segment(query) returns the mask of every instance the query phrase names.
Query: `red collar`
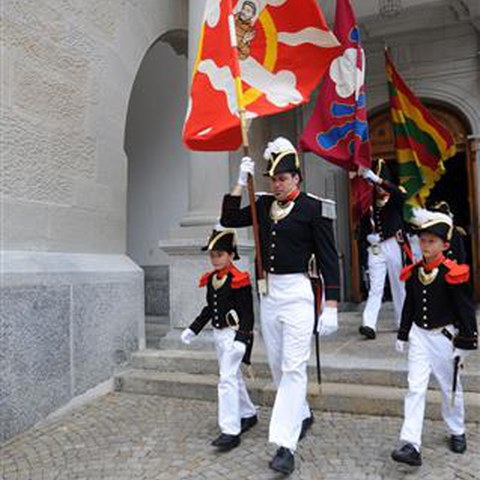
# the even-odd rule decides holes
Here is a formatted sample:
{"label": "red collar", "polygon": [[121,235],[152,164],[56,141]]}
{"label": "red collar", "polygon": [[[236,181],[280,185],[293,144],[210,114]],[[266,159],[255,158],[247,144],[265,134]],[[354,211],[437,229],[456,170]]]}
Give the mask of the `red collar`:
{"label": "red collar", "polygon": [[437,256],[437,258],[429,263],[425,263],[424,259],[423,261],[422,259],[422,265],[426,271],[432,271],[433,269],[438,267],[445,259],[444,255],[442,253]]}
{"label": "red collar", "polygon": [[283,205],[285,205],[292,201],[294,201],[300,194],[300,190],[298,189],[294,189],[288,194],[284,202],[278,202],[281,203]]}
{"label": "red collar", "polygon": [[217,276],[218,279],[221,279],[226,275],[232,270],[232,263],[231,263],[222,269],[214,272]]}

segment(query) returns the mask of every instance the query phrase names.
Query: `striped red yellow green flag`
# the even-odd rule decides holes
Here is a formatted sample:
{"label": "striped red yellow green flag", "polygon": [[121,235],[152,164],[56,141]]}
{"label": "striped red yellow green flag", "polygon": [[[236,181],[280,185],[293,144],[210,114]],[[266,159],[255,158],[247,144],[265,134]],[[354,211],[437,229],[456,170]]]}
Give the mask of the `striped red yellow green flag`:
{"label": "striped red yellow green flag", "polygon": [[400,183],[407,191],[408,196],[406,213],[408,217],[412,206],[423,206],[430,192],[445,170],[444,162],[456,153],[455,141],[450,133],[443,125],[438,122],[407,86],[398,73],[386,49],[386,71],[389,90],[391,118],[394,130],[396,154],[398,163],[398,171]]}

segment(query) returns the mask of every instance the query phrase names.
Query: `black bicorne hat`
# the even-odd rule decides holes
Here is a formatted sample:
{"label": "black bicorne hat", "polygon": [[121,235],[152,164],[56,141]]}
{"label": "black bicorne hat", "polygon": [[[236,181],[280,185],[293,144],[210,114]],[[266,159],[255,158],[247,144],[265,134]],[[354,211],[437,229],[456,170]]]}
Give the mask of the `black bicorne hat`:
{"label": "black bicorne hat", "polygon": [[443,200],[435,202],[427,208],[431,211],[444,213],[450,217],[454,217],[453,216],[451,209],[449,205],[446,201]]}
{"label": "black bicorne hat", "polygon": [[202,247],[202,251],[224,251],[234,254],[234,260],[238,260],[240,258],[238,254],[237,245],[237,239],[236,230],[232,229],[224,229],[220,230],[214,229],[211,234],[206,245]]}
{"label": "black bicorne hat", "polygon": [[299,156],[295,148],[290,141],[282,137],[278,137],[275,141],[269,143],[264,153],[264,157],[267,161],[267,167],[264,176],[272,177],[281,173],[295,173],[299,175],[300,179],[302,179]]}
{"label": "black bicorne hat", "polygon": [[443,213],[437,212],[432,212],[431,218],[422,224],[417,230],[419,234],[424,233],[430,233],[442,239],[443,241],[448,242],[451,240],[453,231],[453,223],[451,218],[447,215]]}

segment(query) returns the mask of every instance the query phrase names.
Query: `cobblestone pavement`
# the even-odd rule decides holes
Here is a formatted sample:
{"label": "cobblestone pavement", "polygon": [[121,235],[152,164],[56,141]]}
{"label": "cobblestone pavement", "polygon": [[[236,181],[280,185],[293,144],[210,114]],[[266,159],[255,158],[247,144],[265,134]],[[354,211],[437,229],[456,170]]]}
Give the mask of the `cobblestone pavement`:
{"label": "cobblestone pavement", "polygon": [[[123,480],[138,479],[251,479],[257,480],[283,478],[268,469],[267,464],[276,447],[266,444],[269,409],[260,409],[260,424],[243,436],[241,446],[229,453],[216,453],[209,443],[217,435],[215,403],[129,394],[110,394],[87,405],[48,421],[0,446],[0,473],[2,480],[99,479]],[[397,440],[402,419],[323,413],[317,413],[314,426],[302,443],[296,456],[297,469],[290,478],[323,480],[426,479],[444,480],[459,479],[480,479],[480,427],[478,423],[469,425],[468,433],[469,449],[465,455],[456,455],[448,451],[443,423],[426,421],[424,431],[423,466],[419,469],[400,466],[389,460],[390,452]]]}

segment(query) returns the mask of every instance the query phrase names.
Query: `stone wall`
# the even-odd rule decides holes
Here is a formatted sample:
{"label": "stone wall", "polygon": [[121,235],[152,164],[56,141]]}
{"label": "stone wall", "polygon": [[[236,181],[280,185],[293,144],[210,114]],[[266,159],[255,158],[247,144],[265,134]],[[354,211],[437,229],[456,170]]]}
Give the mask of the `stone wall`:
{"label": "stone wall", "polygon": [[29,427],[61,407],[109,383],[115,368],[127,361],[132,351],[145,345],[143,271],[126,256],[127,157],[123,148],[127,111],[134,80],[145,53],[161,37],[171,30],[185,30],[187,22],[187,0],[1,0],[0,13],[2,62],[0,80],[0,143],[0,403],[0,441]]}

